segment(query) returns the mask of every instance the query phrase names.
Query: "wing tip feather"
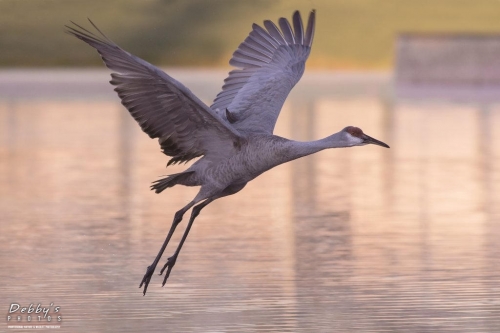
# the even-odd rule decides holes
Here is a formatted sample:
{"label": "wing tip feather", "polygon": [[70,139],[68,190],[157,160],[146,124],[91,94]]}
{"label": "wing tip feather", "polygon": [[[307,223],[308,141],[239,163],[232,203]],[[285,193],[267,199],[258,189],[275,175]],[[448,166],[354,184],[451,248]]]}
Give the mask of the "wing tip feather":
{"label": "wing tip feather", "polygon": [[292,19],[294,27],[295,38],[298,43],[302,45],[304,41],[303,23],[302,20],[300,13],[297,9],[293,14]]}
{"label": "wing tip feather", "polygon": [[305,39],[305,45],[311,47],[313,41],[315,29],[316,9],[312,9],[309,15]]}

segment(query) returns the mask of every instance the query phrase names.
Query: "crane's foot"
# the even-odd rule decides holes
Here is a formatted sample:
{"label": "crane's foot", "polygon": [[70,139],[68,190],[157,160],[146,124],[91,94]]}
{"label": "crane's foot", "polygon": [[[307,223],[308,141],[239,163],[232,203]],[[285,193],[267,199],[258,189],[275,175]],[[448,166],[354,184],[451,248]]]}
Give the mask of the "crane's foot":
{"label": "crane's foot", "polygon": [[147,270],[140,284],[139,288],[140,288],[144,285],[143,295],[145,296],[149,283],[156,267],[156,263],[153,263],[153,264],[147,267]]}
{"label": "crane's foot", "polygon": [[165,270],[166,268],[167,270],[162,284],[162,288],[165,285],[168,278],[172,269],[175,264],[177,257],[177,256],[175,253],[173,256],[168,258],[167,261],[167,262],[161,270],[160,273],[161,276]]}

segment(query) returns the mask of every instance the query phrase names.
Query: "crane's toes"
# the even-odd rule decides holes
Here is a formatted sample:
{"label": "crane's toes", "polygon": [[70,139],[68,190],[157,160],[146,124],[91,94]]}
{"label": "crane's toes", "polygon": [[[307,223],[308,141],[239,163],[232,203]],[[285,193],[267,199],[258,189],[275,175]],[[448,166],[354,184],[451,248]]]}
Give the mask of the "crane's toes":
{"label": "crane's toes", "polygon": [[162,288],[165,285],[168,278],[172,269],[175,264],[177,257],[176,255],[173,256],[168,258],[167,261],[167,262],[161,270],[160,273],[161,276],[165,270],[166,268],[167,270],[162,284]]}
{"label": "crane's toes", "polygon": [[156,267],[156,265],[150,265],[152,266],[148,266],[147,270],[140,284],[139,288],[140,288],[144,285],[143,295],[145,295],[150,281]]}

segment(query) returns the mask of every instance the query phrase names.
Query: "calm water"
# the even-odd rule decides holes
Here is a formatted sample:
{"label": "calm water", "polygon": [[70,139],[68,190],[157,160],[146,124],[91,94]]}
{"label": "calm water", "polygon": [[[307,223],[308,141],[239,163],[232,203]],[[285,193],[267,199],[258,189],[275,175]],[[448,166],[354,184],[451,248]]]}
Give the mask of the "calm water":
{"label": "calm water", "polygon": [[[46,72],[2,71],[0,77],[0,308],[4,316],[0,331],[7,330],[7,314],[11,303],[60,306],[61,330],[67,332],[486,332],[500,332],[500,103],[394,100],[388,74],[352,75],[310,74],[300,83],[285,106],[278,123],[277,134],[303,141],[322,137],[354,124],[370,135],[391,145],[391,149],[372,146],[326,151],[273,169],[249,184],[242,192],[209,205],[196,221],[167,285],[161,289],[161,278],[155,275],[144,298],[138,285],[162,243],[175,212],[193,198],[197,189],[177,187],[156,196],[148,187],[158,176],[183,170],[178,167],[164,169],[168,158],[162,155],[157,144],[140,131],[113,93],[106,71]],[[170,71],[209,103],[221,85],[224,71]],[[183,222],[165,254],[165,260],[181,237]],[[47,324],[45,320],[27,323],[25,314],[21,322],[10,321],[10,325]]]}

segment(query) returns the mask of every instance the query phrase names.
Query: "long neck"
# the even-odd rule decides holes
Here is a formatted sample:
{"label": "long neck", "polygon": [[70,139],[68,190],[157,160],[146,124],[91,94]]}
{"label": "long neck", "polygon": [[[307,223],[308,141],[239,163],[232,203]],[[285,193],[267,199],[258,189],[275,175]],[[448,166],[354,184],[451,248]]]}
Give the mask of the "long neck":
{"label": "long neck", "polygon": [[346,147],[350,145],[342,139],[341,132],[339,132],[332,135],[322,139],[313,141],[306,142],[296,141],[291,141],[290,143],[292,147],[289,161],[295,159],[302,157],[318,152],[325,149]]}

